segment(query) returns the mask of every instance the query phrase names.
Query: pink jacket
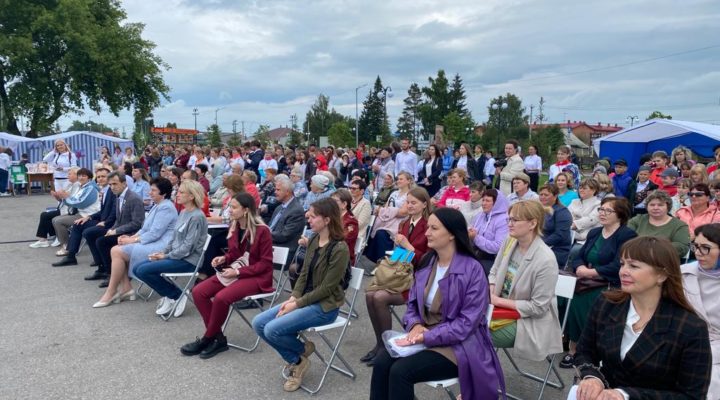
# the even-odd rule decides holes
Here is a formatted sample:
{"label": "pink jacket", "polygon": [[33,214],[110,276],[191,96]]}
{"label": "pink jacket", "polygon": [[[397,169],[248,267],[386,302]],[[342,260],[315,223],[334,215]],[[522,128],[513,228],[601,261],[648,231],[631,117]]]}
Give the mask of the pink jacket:
{"label": "pink jacket", "polygon": [[708,224],[720,222],[720,213],[714,203],[710,203],[708,208],[703,212],[694,216],[691,206],[686,206],[679,209],[675,216],[688,225],[691,238],[694,238],[694,232],[697,227]]}
{"label": "pink jacket", "polygon": [[466,202],[470,200],[470,191],[468,186],[464,186],[458,190],[453,187],[449,187],[444,193],[439,202],[437,203],[438,207],[444,207],[448,205],[447,203],[448,201],[452,204],[456,204],[459,202]]}

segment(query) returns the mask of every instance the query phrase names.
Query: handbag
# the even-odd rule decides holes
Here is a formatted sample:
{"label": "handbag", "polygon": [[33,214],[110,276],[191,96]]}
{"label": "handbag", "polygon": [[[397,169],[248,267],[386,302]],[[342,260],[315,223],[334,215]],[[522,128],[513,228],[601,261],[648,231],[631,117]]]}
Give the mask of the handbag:
{"label": "handbag", "polygon": [[572,271],[564,270],[560,270],[558,274],[562,275],[576,277],[575,291],[573,291],[577,294],[584,293],[594,289],[603,287],[605,288],[609,288],[609,282],[602,277],[584,278],[578,278]]}
{"label": "handbag", "polygon": [[402,257],[396,259],[386,256],[379,262],[372,280],[365,291],[385,290],[391,293],[402,293],[406,291],[411,287],[413,279],[413,266],[411,262],[414,252],[405,252]]}

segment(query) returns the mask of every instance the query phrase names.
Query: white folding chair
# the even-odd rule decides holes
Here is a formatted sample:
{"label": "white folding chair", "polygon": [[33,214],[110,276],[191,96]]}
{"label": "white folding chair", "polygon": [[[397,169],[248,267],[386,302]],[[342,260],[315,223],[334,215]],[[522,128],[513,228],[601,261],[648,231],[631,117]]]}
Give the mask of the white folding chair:
{"label": "white folding chair", "polygon": [[[520,375],[530,379],[541,383],[539,394],[537,398],[538,400],[542,399],[545,387],[550,386],[557,389],[564,389],[565,384],[555,366],[554,362],[557,354],[548,355],[546,359],[548,363],[548,367],[543,378],[522,370],[513,358],[507,348],[502,348],[514,368]],[[577,278],[572,276],[563,275],[559,275],[555,290],[555,296],[567,299],[564,316],[561,326],[561,332],[565,331],[565,327],[571,302],[574,296],[575,285]],[[550,372],[553,371],[559,382],[549,381]],[[519,400],[520,398],[507,393],[507,397]]]}
{"label": "white folding chair", "polygon": [[[185,295],[192,302],[192,296],[189,296],[189,290],[193,287],[198,275],[199,270],[203,264],[205,254],[211,239],[211,235],[208,234],[203,247],[203,250],[193,272],[181,273],[161,273],[161,276],[165,278],[181,290],[181,295],[175,302],[171,310],[166,314],[160,316],[164,321],[168,321],[173,316],[178,305]],[[188,278],[187,283],[182,287],[176,283],[177,278]]]}
{"label": "white folding chair", "polygon": [[[270,304],[267,308],[272,308],[277,299],[282,292],[282,287],[278,285],[273,292],[248,296],[240,301],[248,301],[254,304],[261,312],[265,310],[262,303],[263,299],[270,299]],[[289,248],[273,246],[273,264],[282,264],[280,272],[282,276],[287,259],[289,255]],[[222,329],[224,333],[233,312],[237,313],[244,322],[247,325],[252,329],[252,322],[243,314],[243,310],[237,307],[240,302],[235,302],[231,307]],[[244,347],[236,344],[228,343],[229,347],[248,352],[254,351],[259,346],[260,338],[256,337],[254,344],[250,347]]]}
{"label": "white folding chair", "polygon": [[[436,388],[442,388],[446,393],[450,399],[455,400],[456,396],[450,388],[455,385],[459,384],[459,378],[452,378],[450,379],[442,380],[425,382],[425,384],[431,387]],[[492,318],[492,313],[494,309],[494,305],[488,303],[488,307],[486,317],[486,322],[489,329],[490,322]]]}
{"label": "white folding chair", "polygon": [[[316,348],[314,353],[321,361],[326,366],[319,382],[316,387],[311,388],[303,384],[301,388],[311,394],[315,394],[320,391],[331,368],[350,378],[355,379],[356,375],[350,365],[342,356],[339,351],[342,341],[351,322],[351,319],[338,315],[333,323],[311,328],[299,334],[302,338],[306,340],[306,334],[313,332],[317,334],[332,352],[330,358],[326,360]],[[354,293],[351,298],[350,307],[350,311],[353,312],[357,297],[362,287],[363,270],[358,268],[352,268],[352,278],[349,285],[348,290],[352,289]],[[323,332],[340,328],[340,332],[337,341],[333,344]],[[336,358],[343,364],[344,368],[333,364]],[[288,375],[287,369],[283,369],[283,375],[286,379]]]}

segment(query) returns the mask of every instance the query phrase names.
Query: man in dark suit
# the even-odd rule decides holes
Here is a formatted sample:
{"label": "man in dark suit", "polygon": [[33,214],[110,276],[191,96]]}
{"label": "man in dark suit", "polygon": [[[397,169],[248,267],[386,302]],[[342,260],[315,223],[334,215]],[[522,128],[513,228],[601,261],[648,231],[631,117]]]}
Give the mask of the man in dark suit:
{"label": "man in dark suit", "polygon": [[66,250],[69,252],[61,261],[52,264],[53,267],[59,267],[71,265],[77,265],[76,255],[79,251],[81,242],[84,237],[92,253],[94,260],[92,266],[98,266],[101,260],[94,250],[94,244],[96,239],[104,234],[107,230],[107,226],[112,226],[115,222],[115,196],[109,188],[107,183],[110,170],[105,168],[99,168],[95,173],[95,179],[100,188],[99,196],[101,203],[101,209],[93,215],[76,220],[70,230],[70,234]]}
{"label": "man in dark suit", "polygon": [[246,158],[245,169],[252,170],[257,174],[258,172],[259,163],[263,160],[264,156],[264,152],[261,148],[261,143],[257,140],[251,141],[251,151]]}
{"label": "man in dark suit", "polygon": [[298,246],[298,241],[302,234],[305,228],[305,213],[301,203],[293,194],[293,182],[286,176],[280,175],[275,178],[275,192],[277,201],[279,204],[275,209],[271,218],[269,226],[271,231],[274,246],[285,247],[290,248],[288,261],[289,262]]}
{"label": "man in dark suit", "polygon": [[[108,183],[112,192],[116,197],[116,215],[115,222],[111,228],[107,230],[104,236],[99,237],[95,242],[97,252],[100,257],[100,264],[97,271],[84,279],[91,280],[108,279],[110,272],[111,260],[110,251],[113,246],[117,245],[117,240],[120,235],[133,235],[141,228],[145,217],[144,206],[142,198],[128,188],[124,174],[113,172],[108,177]],[[103,282],[99,287],[105,287],[107,282]]]}

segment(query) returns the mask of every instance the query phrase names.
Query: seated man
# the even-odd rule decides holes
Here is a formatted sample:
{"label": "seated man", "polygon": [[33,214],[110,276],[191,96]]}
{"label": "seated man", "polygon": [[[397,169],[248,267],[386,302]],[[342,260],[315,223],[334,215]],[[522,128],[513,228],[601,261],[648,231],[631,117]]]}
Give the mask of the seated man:
{"label": "seated man", "polygon": [[291,259],[298,246],[298,241],[302,234],[305,228],[305,215],[302,205],[298,199],[294,197],[293,192],[294,185],[290,179],[284,175],[280,175],[275,178],[275,196],[278,205],[274,211],[269,226],[272,237],[273,245],[281,247],[286,247],[290,249],[289,254],[288,263]]}
{"label": "seated man", "polygon": [[112,192],[116,197],[116,220],[112,227],[110,227],[104,235],[96,239],[95,244],[96,251],[100,258],[100,265],[97,271],[85,279],[88,280],[93,280],[104,279],[99,287],[107,287],[111,264],[111,257],[110,252],[112,247],[117,245],[117,240],[120,235],[133,235],[141,228],[145,218],[144,206],[142,198],[128,188],[124,175],[120,173],[115,172],[108,175],[108,183]]}
{"label": "seated man", "polygon": [[53,267],[59,267],[71,265],[77,265],[76,255],[79,250],[82,239],[85,238],[93,256],[94,261],[90,266],[98,266],[100,263],[100,258],[97,254],[94,248],[95,240],[106,233],[106,226],[112,226],[115,222],[116,215],[115,208],[116,200],[114,195],[107,184],[107,180],[110,170],[103,168],[98,168],[95,174],[96,183],[100,188],[99,194],[101,205],[100,211],[88,216],[77,219],[71,228],[66,250],[67,252],[66,256],[58,262],[52,264]]}

